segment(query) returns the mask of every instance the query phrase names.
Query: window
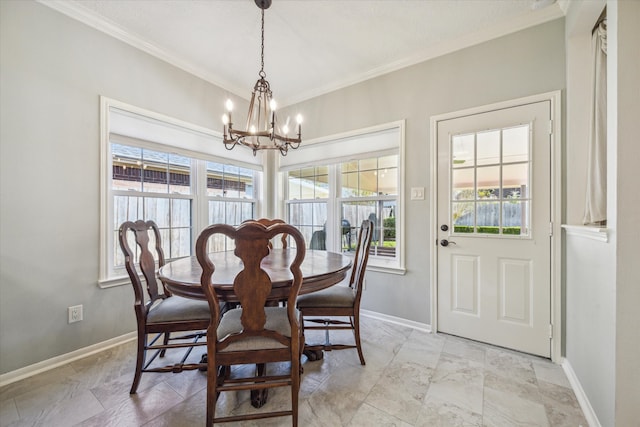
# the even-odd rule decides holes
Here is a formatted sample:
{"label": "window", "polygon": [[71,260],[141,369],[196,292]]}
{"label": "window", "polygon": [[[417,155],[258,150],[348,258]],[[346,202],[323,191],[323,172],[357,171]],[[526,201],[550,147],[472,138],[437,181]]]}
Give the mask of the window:
{"label": "window", "polygon": [[356,233],[363,220],[371,220],[374,225],[370,255],[390,257],[396,257],[396,228],[395,213],[397,209],[398,183],[398,154],[384,156],[346,162],[341,164],[341,197],[340,202],[342,242],[341,247],[343,251],[354,251],[358,239]]}
{"label": "window", "polygon": [[[254,197],[254,171],[250,169],[229,165],[211,162],[206,162],[207,182],[208,224],[223,223],[238,226],[245,220],[255,218],[255,207],[256,201]],[[226,250],[230,242],[220,236],[211,238],[209,249],[213,251],[219,251]]]}
{"label": "window", "polygon": [[530,128],[528,124],[510,128],[498,129],[469,134],[455,135],[451,138],[452,149],[451,210],[451,222],[454,226],[454,233],[513,236],[530,236],[530,168]]}
{"label": "window", "polygon": [[288,206],[287,221],[298,228],[302,233],[310,249],[326,250],[327,201],[329,197],[329,166],[321,165],[292,170],[287,173]]}
{"label": "window", "polygon": [[280,165],[285,185],[285,215],[288,222],[301,229],[310,249],[337,251],[349,254],[355,250],[360,224],[367,219],[375,223],[369,261],[369,265],[392,271],[403,271],[401,214],[402,210],[402,176],[401,171],[404,122],[399,122],[327,138],[322,141],[308,143],[296,151],[295,159],[283,158]]}
{"label": "window", "polygon": [[[101,267],[99,283],[103,288],[129,282],[124,267],[124,257],[118,243],[118,230],[121,223],[128,220],[154,220],[160,229],[165,257],[169,260],[192,255],[197,233],[208,225],[214,223],[238,225],[243,221],[254,217],[257,209],[257,188],[260,181],[259,159],[254,160],[257,164],[243,164],[235,159],[226,159],[218,154],[225,151],[219,139],[194,126],[105,99],[102,106],[108,117],[103,126],[103,137],[101,233]],[[211,242],[210,250],[226,250],[228,241]],[[212,146],[222,150],[216,153]]]}
{"label": "window", "polygon": [[112,163],[111,189],[113,198],[114,220],[112,231],[114,244],[113,249],[114,268],[124,268],[124,256],[118,245],[118,227],[124,222],[129,220],[134,221],[138,219],[153,220],[160,229],[165,257],[169,259],[191,255],[192,215],[193,196],[191,189],[191,172],[193,159],[165,152],[111,143]]}

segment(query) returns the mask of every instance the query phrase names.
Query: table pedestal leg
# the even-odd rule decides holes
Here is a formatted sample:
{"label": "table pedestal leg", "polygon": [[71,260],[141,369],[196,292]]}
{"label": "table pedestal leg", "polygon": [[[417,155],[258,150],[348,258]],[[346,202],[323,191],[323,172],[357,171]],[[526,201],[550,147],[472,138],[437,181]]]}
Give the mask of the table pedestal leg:
{"label": "table pedestal leg", "polygon": [[321,349],[304,348],[303,353],[307,358],[310,361],[315,361],[322,360],[324,356],[324,351]]}
{"label": "table pedestal leg", "polygon": [[[257,390],[251,390],[251,403],[253,407],[258,408],[264,406],[267,402],[268,393],[268,389],[261,389]],[[264,376],[266,373],[266,366],[263,362],[262,364],[256,364],[256,376]]]}

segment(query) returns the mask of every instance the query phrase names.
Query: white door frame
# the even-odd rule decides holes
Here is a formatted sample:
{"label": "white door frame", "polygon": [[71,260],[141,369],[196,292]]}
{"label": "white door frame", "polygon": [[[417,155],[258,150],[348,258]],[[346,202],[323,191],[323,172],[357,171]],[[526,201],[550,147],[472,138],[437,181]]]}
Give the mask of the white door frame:
{"label": "white door frame", "polygon": [[437,214],[438,204],[437,197],[438,179],[437,128],[440,121],[538,102],[550,100],[552,120],[550,124],[551,164],[551,246],[551,293],[550,297],[551,305],[551,360],[556,363],[561,363],[562,333],[562,304],[561,281],[562,262],[561,257],[561,225],[562,179],[561,144],[562,140],[561,131],[561,91],[554,91],[545,93],[434,116],[430,117],[430,160],[431,174],[430,197],[431,204],[430,215],[430,241],[432,246],[430,264],[431,275],[430,279],[431,331],[436,334],[438,330],[438,290],[437,286],[438,270],[438,258],[437,243],[438,229]]}

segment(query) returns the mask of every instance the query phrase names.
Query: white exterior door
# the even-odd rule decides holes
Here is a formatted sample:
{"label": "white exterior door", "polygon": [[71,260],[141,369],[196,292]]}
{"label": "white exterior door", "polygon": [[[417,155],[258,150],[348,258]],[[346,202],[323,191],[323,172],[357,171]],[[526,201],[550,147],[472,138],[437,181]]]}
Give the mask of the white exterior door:
{"label": "white exterior door", "polygon": [[437,258],[437,327],[439,331],[550,358],[551,274],[551,198],[550,101],[543,101],[437,122],[438,177],[437,198],[438,241]]}

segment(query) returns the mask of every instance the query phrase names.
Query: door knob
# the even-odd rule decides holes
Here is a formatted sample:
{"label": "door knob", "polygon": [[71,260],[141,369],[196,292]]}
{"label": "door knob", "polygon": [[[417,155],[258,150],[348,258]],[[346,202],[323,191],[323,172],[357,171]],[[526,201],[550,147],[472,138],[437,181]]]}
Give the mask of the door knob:
{"label": "door knob", "polygon": [[452,241],[448,241],[447,239],[443,239],[440,241],[440,245],[444,247],[446,247],[450,245],[456,245],[456,243]]}

